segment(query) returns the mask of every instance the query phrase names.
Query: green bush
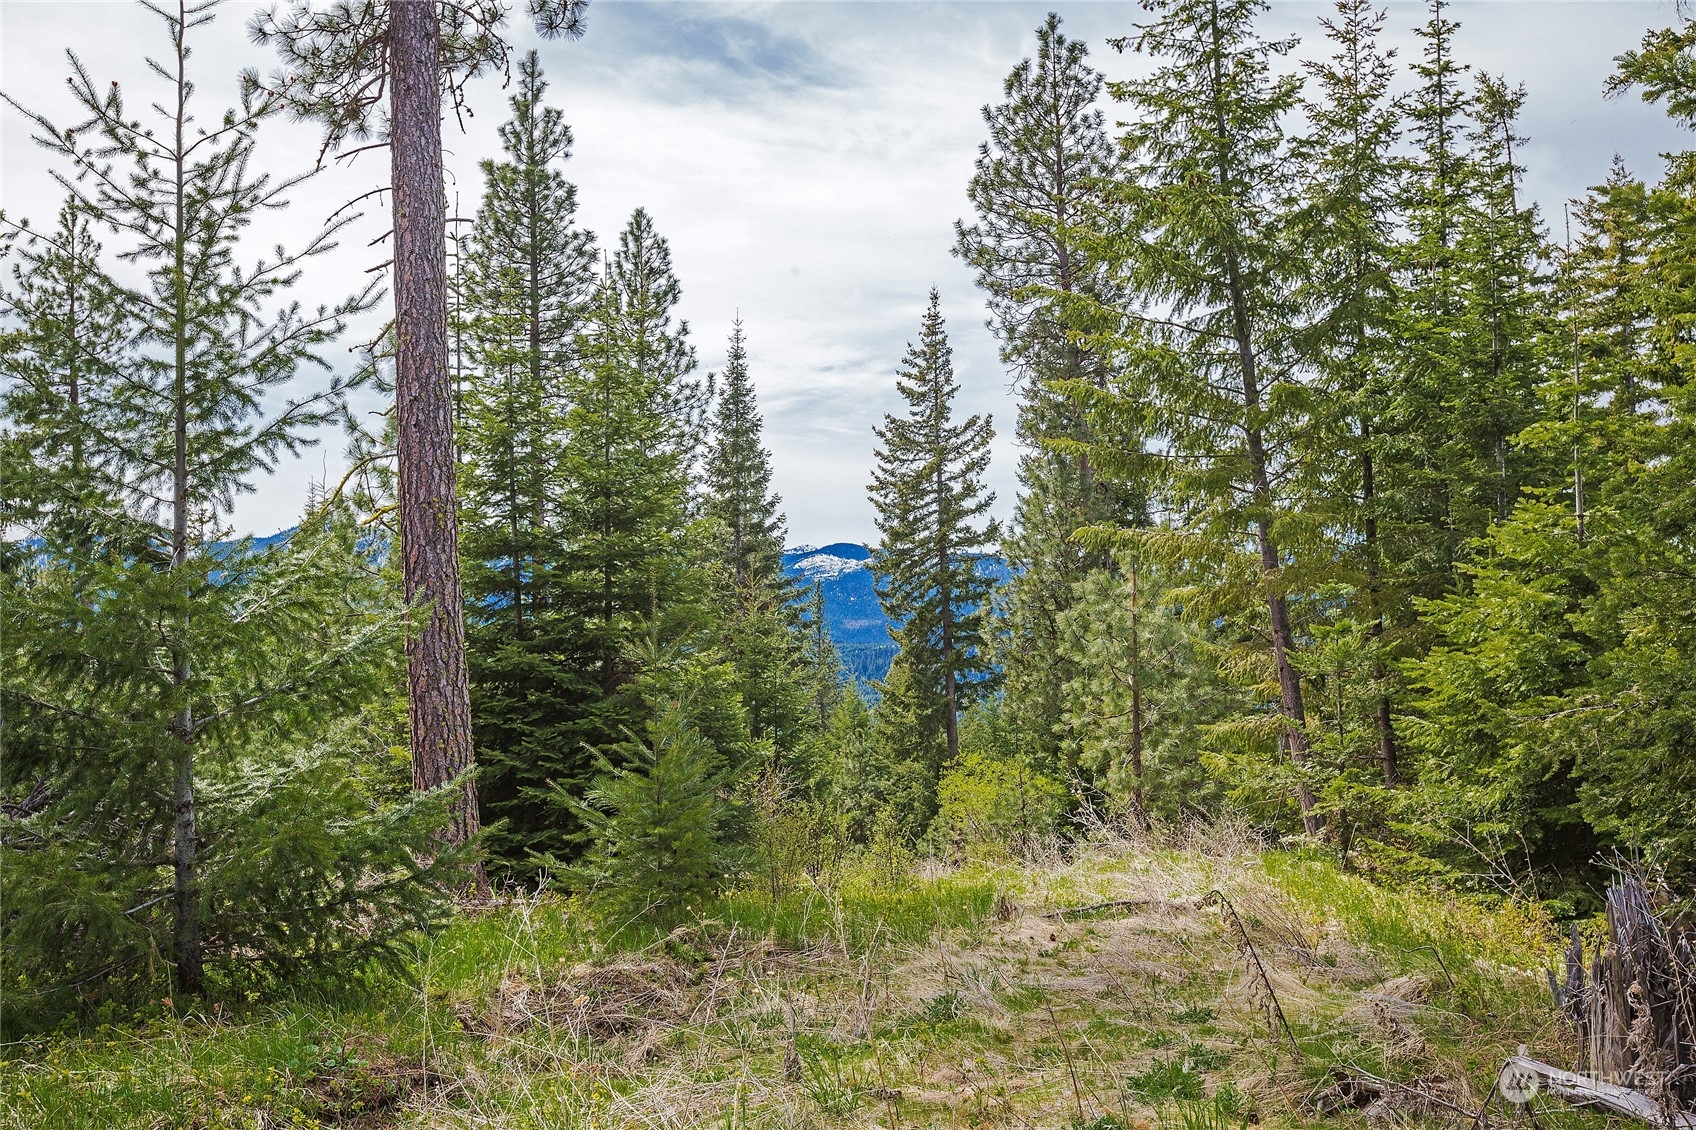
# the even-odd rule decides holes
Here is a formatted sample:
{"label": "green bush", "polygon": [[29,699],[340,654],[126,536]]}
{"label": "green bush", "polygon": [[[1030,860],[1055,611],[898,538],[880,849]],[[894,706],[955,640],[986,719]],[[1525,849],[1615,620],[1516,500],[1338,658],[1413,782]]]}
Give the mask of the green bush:
{"label": "green bush", "polygon": [[581,817],[591,844],[580,864],[563,868],[552,857],[538,857],[538,863],[565,874],[618,931],[638,923],[664,928],[681,922],[714,896],[723,881],[737,873],[739,860],[722,833],[730,810],[722,795],[726,775],[719,755],[690,720],[682,701],[664,701],[650,726],[651,742],[634,742],[631,764],[616,767],[602,754],[596,754],[601,773],[581,801],[559,790],[560,799]]}
{"label": "green bush", "polygon": [[1019,851],[1057,831],[1071,797],[1064,785],[1039,770],[1008,741],[996,708],[978,708],[967,718],[959,760],[945,770],[936,790],[936,820],[931,827],[931,840],[954,859]]}

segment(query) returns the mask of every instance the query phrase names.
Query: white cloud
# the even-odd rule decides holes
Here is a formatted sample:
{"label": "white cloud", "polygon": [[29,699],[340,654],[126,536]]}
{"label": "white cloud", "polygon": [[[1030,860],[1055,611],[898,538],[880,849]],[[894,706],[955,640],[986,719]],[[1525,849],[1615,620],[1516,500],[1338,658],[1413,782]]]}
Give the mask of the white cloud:
{"label": "white cloud", "polygon": [[[584,40],[539,44],[554,99],[576,131],[576,152],[566,171],[579,186],[582,222],[610,245],[634,206],[645,205],[670,241],[702,367],[719,367],[731,318],[742,315],[793,541],[868,540],[874,533],[864,490],[873,451],[872,427],[896,402],[892,377],[932,284],[941,288],[967,411],[994,412],[999,435],[992,480],[1005,516],[1014,493],[1013,401],[969,273],[949,253],[982,127],[978,108],[999,97],[1003,76],[1030,47],[1047,5],[851,3],[717,4],[595,0]],[[1558,228],[1560,201],[1602,178],[1615,150],[1652,175],[1656,153],[1687,143],[1657,110],[1630,99],[1603,102],[1600,91],[1614,56],[1674,14],[1662,3],[1458,4],[1462,59],[1528,84],[1529,188]],[[153,16],[128,4],[0,3],[0,87],[29,106],[66,117],[64,48],[74,46],[97,78],[143,82],[137,47],[163,47]],[[228,4],[196,54],[207,117],[233,99],[236,70],[273,64],[243,33],[255,5]],[[7,109],[0,138],[0,177],[7,214],[50,219],[57,194],[19,116]],[[385,180],[386,156],[372,152],[301,187],[293,208],[256,233],[263,247]],[[339,474],[341,441],[333,437],[241,503],[237,525],[261,533],[292,522],[308,480]],[[476,161],[495,154],[494,127],[507,113],[498,82],[475,88],[468,134],[446,136],[460,214],[474,212],[480,187]],[[1057,3],[1069,35],[1089,42],[1096,65],[1115,78],[1148,64],[1102,45],[1146,16],[1134,3]],[[374,201],[354,238],[307,276],[306,297],[330,299],[354,287],[385,253],[364,245],[389,225]],[[276,123],[263,135],[266,159],[282,172],[306,168],[317,154],[318,136],[310,124]],[[1297,31],[1316,52],[1322,3],[1283,3],[1268,16],[1267,33]],[[1423,20],[1418,4],[1393,4],[1388,28],[1405,61],[1418,49],[1409,29]]]}

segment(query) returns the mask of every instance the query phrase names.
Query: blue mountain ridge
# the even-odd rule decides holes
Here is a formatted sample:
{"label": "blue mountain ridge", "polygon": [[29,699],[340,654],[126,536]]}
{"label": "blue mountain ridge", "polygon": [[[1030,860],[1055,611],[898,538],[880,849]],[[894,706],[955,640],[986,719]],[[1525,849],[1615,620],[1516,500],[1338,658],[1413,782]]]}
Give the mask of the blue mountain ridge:
{"label": "blue mountain ridge", "polygon": [[[872,551],[858,543],[834,543],[823,547],[799,546],[785,552],[782,560],[786,573],[797,581],[804,593],[816,584],[822,589],[826,625],[847,670],[859,682],[885,678],[896,650],[888,632],[892,625],[876,595],[874,579],[869,563]],[[985,555],[977,559],[978,574],[1004,582],[1012,577],[1012,571],[1000,557]]]}
{"label": "blue mountain ridge", "polygon": [[[885,678],[896,650],[889,633],[892,624],[876,595],[874,577],[870,567],[871,550],[862,544],[842,542],[821,546],[798,546],[785,551],[781,559],[786,573],[796,580],[803,596],[815,585],[821,587],[827,628],[848,672],[860,683]],[[248,552],[261,552],[287,542],[296,529],[292,527],[270,535],[219,542],[210,547],[215,557],[222,558],[244,546]],[[1004,583],[1013,573],[1001,558],[985,554],[977,559],[978,573]]]}

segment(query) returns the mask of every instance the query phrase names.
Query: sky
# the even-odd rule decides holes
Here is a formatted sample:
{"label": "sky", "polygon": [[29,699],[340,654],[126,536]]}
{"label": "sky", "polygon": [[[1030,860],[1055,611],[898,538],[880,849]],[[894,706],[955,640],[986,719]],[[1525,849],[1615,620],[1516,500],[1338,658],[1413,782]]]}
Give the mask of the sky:
{"label": "sky", "polygon": [[[792,545],[876,540],[872,508],[864,495],[875,444],[872,427],[899,405],[893,378],[933,285],[940,291],[962,389],[957,410],[992,414],[998,435],[989,481],[1004,519],[1016,493],[1015,399],[970,272],[952,254],[955,220],[970,217],[966,189],[984,130],[980,108],[998,99],[1005,74],[1034,48],[1034,30],[1051,8],[1109,79],[1135,77],[1150,63],[1105,46],[1146,16],[1136,3],[671,2],[592,0],[584,39],[539,43],[518,18],[511,29],[517,49],[539,48],[552,102],[564,112],[577,140],[565,174],[579,186],[579,221],[611,247],[635,206],[646,207],[671,245],[686,320],[704,372],[720,368],[732,319],[742,318]],[[1461,61],[1526,85],[1526,187],[1558,239],[1564,202],[1601,180],[1616,153],[1637,173],[1657,175],[1660,153],[1691,147],[1690,137],[1637,98],[1603,99],[1613,57],[1637,44],[1645,30],[1676,22],[1671,3],[1651,0],[1558,3],[1493,1],[1453,4]],[[98,84],[117,79],[138,107],[152,82],[142,58],[167,47],[158,17],[122,0],[0,0],[0,91],[58,122],[74,121],[65,51],[75,50]],[[234,100],[239,70],[274,66],[267,49],[250,43],[245,26],[259,5],[231,2],[193,39],[200,115],[211,122]],[[254,256],[313,228],[345,202],[386,183],[385,153],[335,163],[294,190],[291,207],[254,226]],[[340,479],[344,441],[335,433],[243,495],[229,521],[236,532],[265,534],[294,523],[311,482]],[[451,118],[444,127],[453,215],[472,216],[482,189],[478,161],[495,156],[509,93],[495,76],[474,85],[464,133]],[[0,111],[0,208],[49,225],[61,193],[24,117],[9,106]],[[336,299],[363,284],[387,252],[370,244],[389,228],[383,206],[370,203],[334,253],[312,263],[296,293],[307,306]],[[312,124],[274,121],[261,132],[261,163],[281,177],[312,168],[321,140]],[[1323,53],[1319,23],[1330,3],[1277,1],[1261,23],[1265,35],[1301,35],[1299,54]],[[1390,3],[1386,37],[1404,65],[1419,51],[1411,30],[1424,19],[1419,4]],[[327,358],[341,368],[377,324],[367,318]]]}

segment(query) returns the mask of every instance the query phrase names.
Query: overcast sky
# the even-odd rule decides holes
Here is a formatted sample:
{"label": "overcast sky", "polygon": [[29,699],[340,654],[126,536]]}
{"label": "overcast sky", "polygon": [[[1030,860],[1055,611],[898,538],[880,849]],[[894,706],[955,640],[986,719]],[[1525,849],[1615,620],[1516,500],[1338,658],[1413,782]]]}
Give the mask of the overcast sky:
{"label": "overcast sky", "polygon": [[[1034,48],[1033,30],[1052,6],[1109,78],[1128,77],[1147,62],[1113,54],[1103,40],[1131,32],[1142,11],[1132,3],[655,3],[642,0],[594,0],[584,40],[539,44],[551,91],[577,136],[567,175],[579,185],[582,223],[611,245],[634,206],[646,206],[671,244],[687,319],[704,369],[719,368],[731,319],[741,313],[793,544],[875,538],[866,488],[876,422],[897,403],[892,376],[933,284],[941,289],[966,411],[993,412],[999,436],[991,480],[1004,516],[1015,492],[1014,403],[970,275],[949,253],[982,130],[980,106],[997,99],[1005,73]],[[1661,152],[1690,145],[1655,107],[1601,96],[1614,56],[1675,17],[1670,3],[1611,0],[1598,3],[1456,3],[1461,60],[1527,85],[1528,186],[1558,236],[1562,202],[1600,180],[1617,152],[1638,172],[1656,175]],[[157,18],[126,2],[0,0],[0,90],[59,121],[71,121],[65,49],[77,51],[98,83],[120,79],[140,107],[149,80],[140,56],[166,48]],[[230,2],[196,40],[200,114],[213,121],[232,100],[240,68],[273,64],[244,34],[255,5]],[[310,480],[339,477],[342,441],[335,435],[244,497],[233,519],[239,531],[266,533],[293,523]],[[21,117],[8,107],[0,121],[0,203],[8,214],[50,223],[59,195]],[[323,219],[340,203],[385,182],[386,156],[376,152],[327,171],[296,192],[291,210],[266,221],[255,251]],[[481,189],[477,160],[495,154],[507,93],[492,79],[477,86],[466,134],[449,122],[446,145],[460,215],[472,215]],[[338,252],[316,263],[299,293],[306,302],[328,301],[355,287],[385,254],[365,245],[389,226],[381,208],[368,213]],[[319,145],[313,126],[278,122],[261,134],[263,161],[283,174],[310,167]],[[1317,22],[1330,3],[1282,2],[1264,20],[1266,33],[1303,35],[1303,53],[1321,52]],[[1388,40],[1408,62],[1421,7],[1391,3]],[[513,39],[527,47],[533,38],[518,20]]]}

